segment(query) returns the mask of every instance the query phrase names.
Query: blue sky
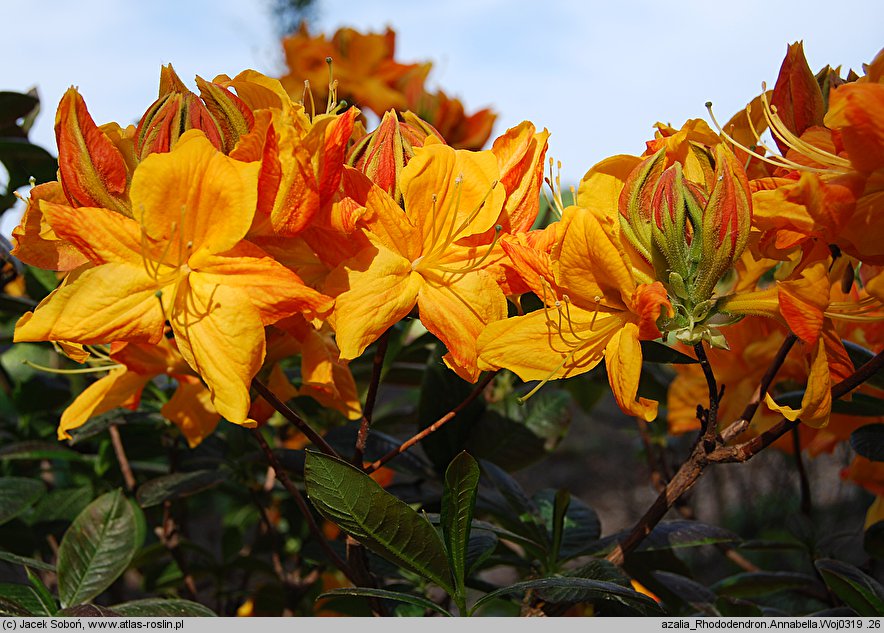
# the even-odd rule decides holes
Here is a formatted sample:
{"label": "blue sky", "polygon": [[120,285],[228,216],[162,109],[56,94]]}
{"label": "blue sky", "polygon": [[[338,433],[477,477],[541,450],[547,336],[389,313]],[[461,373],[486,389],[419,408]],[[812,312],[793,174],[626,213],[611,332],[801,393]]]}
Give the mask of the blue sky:
{"label": "blue sky", "polygon": [[[500,114],[495,134],[526,118],[551,131],[550,154],[563,162],[562,181],[575,183],[598,160],[617,153],[640,153],[657,120],[679,125],[686,119],[705,116],[704,102],[711,100],[723,121],[759,92],[762,80],[773,84],[788,43],[801,39],[813,69],[828,63],[858,70],[884,46],[884,2],[841,0],[833,3],[764,0],[659,2],[647,1],[564,2],[560,1],[450,0],[438,3],[319,0],[317,28],[328,32],[342,25],[377,31],[390,24],[397,32],[397,57],[403,62],[434,60],[431,83],[462,99],[469,111],[492,105]],[[54,151],[54,109],[67,86],[78,85],[96,122],[133,123],[155,98],[160,65],[171,62],[189,86],[195,73],[209,79],[221,72],[232,75],[247,67],[271,74],[281,71],[282,57],[265,0],[154,0],[149,3],[130,0],[31,0],[27,3],[0,0],[3,13],[20,17],[0,41],[0,89],[22,91],[36,85],[45,104],[32,139]]]}

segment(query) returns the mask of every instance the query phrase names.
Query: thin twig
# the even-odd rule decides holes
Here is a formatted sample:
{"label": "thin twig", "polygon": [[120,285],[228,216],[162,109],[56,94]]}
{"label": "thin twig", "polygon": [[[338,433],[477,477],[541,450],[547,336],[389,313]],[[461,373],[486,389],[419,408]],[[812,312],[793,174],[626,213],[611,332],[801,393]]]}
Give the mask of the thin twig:
{"label": "thin twig", "polygon": [[345,562],[330,545],[315,520],[303,496],[290,479],[260,431],[252,428],[252,434],[258,443],[275,473],[277,478],[289,493],[304,517],[310,531],[332,563],[336,567],[356,586],[358,586],[353,573]]}
{"label": "thin twig", "polygon": [[108,429],[114,451],[127,488],[130,492],[134,490],[137,483],[126,454],[117,425],[110,425]]}
{"label": "thin twig", "polygon": [[[710,453],[706,452],[700,444],[694,447],[691,454],[627,537],[608,555],[607,560],[619,565],[623,563],[627,554],[634,550],[659,522],[676,500],[691,488],[709,464],[747,461],[798,425],[800,420],[791,421],[784,418],[773,427],[743,443],[736,446],[720,446]],[[785,340],[773,362],[763,377],[758,391],[744,411],[743,416],[722,433],[722,439],[736,437],[735,429],[747,427],[789,350],[796,341],[791,333]],[[832,399],[839,399],[873,376],[884,367],[884,350],[831,389]]]}
{"label": "thin twig", "polygon": [[186,597],[191,600],[197,601],[197,590],[195,582],[180,546],[180,532],[171,511],[171,501],[166,500],[163,504],[163,524],[156,528],[157,536],[172,557],[182,574]]}
{"label": "thin twig", "polygon": [[305,421],[275,395],[270,389],[257,378],[252,379],[252,385],[259,394],[277,411],[293,424],[316,446],[324,453],[328,455],[340,458],[336,451],[328,444],[322,436],[318,433]]}
{"label": "thin twig", "polygon": [[705,410],[701,420],[701,433],[699,438],[707,454],[714,449],[718,441],[717,416],[720,394],[715,376],[710,364],[702,342],[694,344],[694,349],[707,382],[709,397],[709,407]]}
{"label": "thin twig", "polygon": [[365,468],[365,472],[369,473],[373,472],[409,449],[415,444],[442,427],[476,399],[484,390],[497,374],[497,371],[486,374],[479,382],[470,394],[458,405],[435,422],[410,438]]}
{"label": "thin twig", "polygon": [[800,431],[798,427],[794,427],[791,432],[793,441],[794,456],[799,477],[800,493],[800,512],[806,516],[810,517],[812,513],[812,506],[811,491],[809,482],[802,456],[802,450],[800,440]]}
{"label": "thin twig", "polygon": [[372,420],[372,416],[389,339],[390,328],[380,336],[373,361],[372,377],[367,390],[365,404],[363,408],[363,415],[357,435],[352,462],[356,467],[361,467]]}

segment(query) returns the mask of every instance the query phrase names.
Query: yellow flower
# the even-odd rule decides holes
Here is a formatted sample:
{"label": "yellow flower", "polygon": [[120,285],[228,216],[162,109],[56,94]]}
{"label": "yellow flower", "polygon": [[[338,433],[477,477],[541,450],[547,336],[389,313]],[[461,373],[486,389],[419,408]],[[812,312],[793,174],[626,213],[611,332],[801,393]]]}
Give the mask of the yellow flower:
{"label": "yellow flower", "polygon": [[639,340],[655,339],[661,335],[655,324],[663,309],[671,313],[671,305],[661,282],[641,283],[651,273],[637,274],[612,223],[600,220],[589,210],[578,207],[568,207],[556,232],[560,237],[550,256],[550,266],[555,278],[538,280],[547,289],[541,292],[544,308],[529,314],[492,323],[483,331],[478,341],[479,369],[509,368],[524,380],[548,380],[569,377],[589,371],[604,358],[611,386],[618,404],[626,412],[649,421],[657,416],[657,402],[637,397],[642,358]]}
{"label": "yellow flower", "polygon": [[104,343],[119,341],[161,342],[166,321],[170,324],[182,356],[209,387],[216,410],[233,423],[246,423],[250,401],[248,389],[264,358],[264,326],[301,311],[313,315],[329,310],[330,299],[303,285],[299,277],[270,258],[264,251],[243,239],[252,222],[256,206],[258,164],[235,161],[218,152],[200,131],[192,130],[182,135],[172,152],[145,157],[134,173],[130,190],[134,219],[100,207],[81,209],[41,201],[40,208],[55,232],[75,246],[91,262],[73,272],[35,311],[22,317],[16,326],[15,341],[64,340],[82,343]]}

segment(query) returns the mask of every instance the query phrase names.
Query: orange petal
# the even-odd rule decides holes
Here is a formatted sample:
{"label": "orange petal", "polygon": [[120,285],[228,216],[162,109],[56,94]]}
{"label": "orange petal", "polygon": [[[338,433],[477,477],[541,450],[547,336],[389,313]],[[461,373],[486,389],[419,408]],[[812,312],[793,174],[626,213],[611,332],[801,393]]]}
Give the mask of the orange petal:
{"label": "orange petal", "polygon": [[167,419],[173,422],[181,431],[191,449],[195,448],[207,437],[213,433],[221,417],[212,404],[210,392],[198,378],[185,376],[178,376],[178,387],[173,395],[161,408],[161,414]]}
{"label": "orange petal", "polygon": [[790,421],[794,421],[800,418],[801,422],[813,428],[825,427],[828,423],[831,410],[831,378],[825,350],[825,342],[821,337],[817,344],[812,347],[809,356],[809,373],[805,392],[799,409],[778,405],[768,392],[765,397],[765,403],[770,409],[778,412]]}
{"label": "orange petal", "polygon": [[138,398],[145,384],[151,379],[151,375],[144,375],[133,372],[124,367],[119,367],[110,371],[107,375],[93,383],[79,394],[62,414],[58,430],[58,440],[71,439],[70,431],[83,425],[91,418],[119,407],[130,405],[137,406]]}
{"label": "orange petal", "polygon": [[609,382],[618,405],[626,413],[649,422],[657,418],[658,402],[636,396],[642,367],[642,354],[638,336],[638,326],[633,323],[626,323],[623,328],[615,332],[605,348],[605,359]]}
{"label": "orange petal", "polygon": [[45,201],[65,205],[69,204],[61,186],[57,181],[39,185],[31,189],[26,208],[20,223],[12,232],[15,245],[12,254],[27,264],[48,270],[70,271],[85,263],[87,259],[71,244],[57,235],[45,217],[39,206]]}

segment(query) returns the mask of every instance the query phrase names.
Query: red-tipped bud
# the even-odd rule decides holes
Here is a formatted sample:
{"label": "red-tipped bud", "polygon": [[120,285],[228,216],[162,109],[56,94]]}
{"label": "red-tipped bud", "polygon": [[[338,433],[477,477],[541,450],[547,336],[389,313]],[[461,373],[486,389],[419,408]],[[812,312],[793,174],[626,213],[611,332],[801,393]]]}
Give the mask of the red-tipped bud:
{"label": "red-tipped bud", "polygon": [[255,120],[251,109],[237,96],[219,84],[208,82],[197,76],[196,83],[200,90],[200,94],[208,110],[213,116],[221,135],[224,153],[228,153],[234,148],[240,137],[246,135],[252,129]]}
{"label": "red-tipped bud", "polygon": [[661,149],[653,155],[645,159],[632,170],[627,178],[619,197],[618,205],[622,232],[645,259],[650,262],[652,258],[651,249],[652,199],[655,187],[663,171],[665,164],[665,150]]}
{"label": "red-tipped bud", "polygon": [[[825,113],[823,96],[818,82],[808,64],[804,54],[802,41],[789,46],[778,76],[771,99],[771,105],[787,129],[798,137],[811,126],[823,125],[823,118]],[[775,141],[784,156],[789,150],[789,146],[775,134]]]}
{"label": "red-tipped bud", "polygon": [[198,129],[204,132],[209,141],[219,150],[224,150],[224,143],[217,123],[199,97],[185,87],[170,65],[162,67],[160,84],[160,96],[148,109],[140,120],[136,131],[135,148],[137,156],[141,159],[152,153],[162,153],[170,151],[182,134],[189,129]]}
{"label": "red-tipped bud", "polygon": [[75,88],[69,88],[60,102],[56,117],[55,129],[59,153],[59,167],[60,181],[66,197],[74,207],[88,206],[108,208],[130,216],[127,192],[130,177],[129,168],[123,154],[108,135],[95,124],[87,109],[84,101]]}
{"label": "red-tipped bud", "polygon": [[390,110],[383,117],[377,128],[372,132],[362,137],[352,148],[347,159],[347,163],[367,175],[371,180],[395,199],[398,203],[402,204],[402,195],[399,185],[399,176],[403,168],[414,155],[414,149],[422,146],[427,135],[424,130],[398,120],[395,111]]}

